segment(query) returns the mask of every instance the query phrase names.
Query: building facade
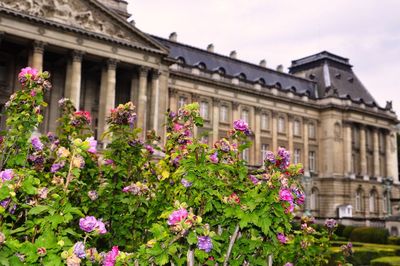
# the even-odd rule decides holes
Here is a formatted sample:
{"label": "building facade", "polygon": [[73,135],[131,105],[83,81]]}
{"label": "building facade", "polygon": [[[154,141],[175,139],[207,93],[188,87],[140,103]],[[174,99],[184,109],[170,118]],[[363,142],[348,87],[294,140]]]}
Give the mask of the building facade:
{"label": "building facade", "polygon": [[385,107],[379,106],[354,73],[348,59],[327,52],[323,52],[293,61],[289,73],[284,73],[282,67],[270,70],[263,59],[258,65],[238,60],[235,50],[228,57],[215,53],[213,45],[200,49],[178,42],[175,32],[167,39],[143,33],[128,21],[127,4],[124,0],[2,0],[0,4],[0,104],[2,109],[10,94],[18,89],[17,74],[22,67],[28,65],[49,71],[52,75],[53,88],[47,97],[49,103],[41,131],[55,131],[55,121],[58,117],[58,100],[63,97],[69,97],[78,109],[90,111],[93,118],[93,129],[98,137],[104,131],[106,115],[116,104],[131,101],[137,106],[138,119],[137,124],[146,130],[155,129],[160,136],[164,136],[164,114],[168,108],[174,110],[185,104],[196,101],[205,120],[204,127],[196,129],[197,135],[210,144],[225,136],[233,121],[240,118],[246,120],[254,132],[252,136],[253,146],[241,154],[252,166],[261,165],[264,153],[268,150],[276,151],[280,146],[289,149],[294,163],[302,162],[305,170],[304,184],[307,194],[306,211],[319,218],[336,217],[344,223],[361,225],[388,226],[399,229],[392,218],[398,208],[396,199],[400,199],[400,188],[397,157],[396,126],[398,120],[389,101]]}

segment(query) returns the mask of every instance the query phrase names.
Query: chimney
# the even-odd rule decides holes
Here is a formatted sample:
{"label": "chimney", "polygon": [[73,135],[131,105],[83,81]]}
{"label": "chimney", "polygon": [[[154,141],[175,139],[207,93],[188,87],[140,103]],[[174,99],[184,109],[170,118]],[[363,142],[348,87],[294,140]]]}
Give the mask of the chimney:
{"label": "chimney", "polygon": [[282,64],[281,64],[277,66],[276,69],[278,72],[283,72],[284,70],[284,68]]}
{"label": "chimney", "polygon": [[267,67],[267,63],[265,59],[263,59],[259,62],[259,66],[266,68]]}
{"label": "chimney", "polygon": [[172,32],[169,36],[169,40],[172,41],[177,42],[177,33],[176,32]]}
{"label": "chimney", "polygon": [[237,59],[237,52],[234,50],[230,52],[230,58]]}
{"label": "chimney", "polygon": [[213,54],[214,50],[214,46],[212,43],[207,46],[207,50],[208,52],[212,52]]}

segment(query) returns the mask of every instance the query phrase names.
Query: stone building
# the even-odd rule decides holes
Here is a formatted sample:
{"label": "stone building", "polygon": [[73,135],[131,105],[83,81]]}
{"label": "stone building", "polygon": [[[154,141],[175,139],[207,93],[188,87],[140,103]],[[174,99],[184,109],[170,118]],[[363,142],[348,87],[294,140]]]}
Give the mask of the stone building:
{"label": "stone building", "polygon": [[[293,163],[303,162],[305,170],[304,184],[308,193],[306,211],[320,218],[335,217],[348,224],[383,226],[396,209],[391,203],[400,198],[400,189],[397,162],[396,125],[398,121],[389,101],[385,107],[379,106],[354,73],[348,59],[327,52],[323,52],[293,61],[289,73],[284,73],[281,66],[275,70],[268,67],[263,59],[258,65],[239,60],[234,50],[228,57],[215,53],[212,43],[205,50],[179,43],[175,33],[166,39],[144,33],[128,22],[127,3],[122,0],[1,0],[0,5],[0,103],[2,107],[11,93],[18,89],[17,76],[20,69],[27,65],[50,71],[52,75],[53,88],[48,97],[49,104],[41,131],[55,131],[55,121],[58,117],[57,102],[62,97],[69,97],[77,107],[91,112],[93,119],[93,128],[99,137],[103,131],[109,110],[117,104],[132,100],[137,107],[138,117],[137,125],[145,129],[154,129],[163,137],[164,112],[169,108],[175,110],[184,104],[196,101],[200,103],[200,111],[205,120],[204,128],[197,128],[197,133],[205,142],[212,143],[225,135],[234,120],[241,118],[247,121],[254,132],[253,146],[241,155],[252,165],[260,165],[265,152],[283,146],[291,151]],[[397,222],[390,222],[394,233],[397,226]]]}

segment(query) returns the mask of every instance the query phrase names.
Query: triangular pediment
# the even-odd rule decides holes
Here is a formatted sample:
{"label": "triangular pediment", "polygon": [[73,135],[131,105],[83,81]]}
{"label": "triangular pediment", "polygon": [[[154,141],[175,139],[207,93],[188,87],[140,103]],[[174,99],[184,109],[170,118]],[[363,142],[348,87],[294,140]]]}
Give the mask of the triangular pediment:
{"label": "triangular pediment", "polygon": [[27,15],[38,17],[44,20],[55,22],[67,26],[80,29],[89,32],[103,35],[116,40],[131,43],[136,46],[147,47],[153,50],[158,50],[165,52],[165,48],[146,34],[142,32],[115,13],[96,0],[7,0],[0,0],[0,7],[8,8]]}

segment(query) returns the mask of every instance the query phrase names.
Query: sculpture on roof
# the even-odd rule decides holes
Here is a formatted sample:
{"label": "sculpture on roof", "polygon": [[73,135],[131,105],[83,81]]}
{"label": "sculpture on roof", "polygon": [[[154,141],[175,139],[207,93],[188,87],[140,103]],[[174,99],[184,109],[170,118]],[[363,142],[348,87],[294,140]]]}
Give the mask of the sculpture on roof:
{"label": "sculpture on roof", "polygon": [[388,110],[392,110],[393,106],[392,105],[392,101],[386,101],[386,104],[385,109]]}

